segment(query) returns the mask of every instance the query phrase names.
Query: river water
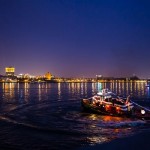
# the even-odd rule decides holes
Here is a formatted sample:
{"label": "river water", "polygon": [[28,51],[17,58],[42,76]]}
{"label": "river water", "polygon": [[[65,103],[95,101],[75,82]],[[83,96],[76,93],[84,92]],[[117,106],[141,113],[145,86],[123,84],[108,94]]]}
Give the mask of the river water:
{"label": "river water", "polygon": [[123,83],[114,82],[112,83],[0,83],[0,149],[17,149],[21,150],[32,149],[56,150],[77,149],[84,145],[92,145],[110,141],[114,139],[132,135],[138,132],[142,132],[146,130],[150,130],[150,125],[149,121],[130,118],[124,118],[108,116],[103,116],[95,114],[88,113],[83,111],[81,105],[81,99],[86,97],[90,97],[98,92],[101,88],[108,88],[114,92],[120,95],[127,96],[130,94],[133,100],[146,107],[150,109],[150,91],[149,87],[147,87],[145,82],[135,82]]}

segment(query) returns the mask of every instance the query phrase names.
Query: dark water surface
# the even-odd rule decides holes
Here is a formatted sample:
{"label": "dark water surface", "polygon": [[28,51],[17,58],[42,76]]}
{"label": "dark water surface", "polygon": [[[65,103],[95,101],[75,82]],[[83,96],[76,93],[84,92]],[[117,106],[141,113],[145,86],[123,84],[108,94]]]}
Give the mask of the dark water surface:
{"label": "dark water surface", "polygon": [[129,118],[125,118],[106,116],[102,116],[83,112],[80,104],[81,98],[90,97],[98,92],[102,88],[108,88],[114,92],[124,96],[131,95],[132,99],[136,101],[140,104],[150,109],[150,91],[149,87],[146,87],[146,82],[140,82],[120,83],[114,82],[112,83],[33,83],[0,83],[0,149],[37,149],[35,150],[42,149],[57,150],[76,149],[84,145],[92,145],[100,143],[107,142],[119,138],[132,135],[138,132],[141,132],[146,130],[150,130],[150,125],[149,121],[135,119]]}

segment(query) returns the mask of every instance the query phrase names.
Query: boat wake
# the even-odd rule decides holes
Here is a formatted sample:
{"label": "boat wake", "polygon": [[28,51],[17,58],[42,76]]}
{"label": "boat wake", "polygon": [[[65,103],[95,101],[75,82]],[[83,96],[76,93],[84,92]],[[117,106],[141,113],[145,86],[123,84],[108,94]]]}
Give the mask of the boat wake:
{"label": "boat wake", "polygon": [[68,135],[73,136],[78,136],[82,134],[82,135],[85,133],[82,133],[78,131],[79,132],[75,131],[75,132],[72,130],[73,131],[65,129],[52,128],[37,126],[30,124],[16,121],[9,118],[8,117],[0,116],[0,120],[4,122],[9,123],[12,125],[13,123],[13,125],[17,125],[18,127],[31,129],[36,131],[40,131],[48,133],[49,131],[49,133],[60,134]]}
{"label": "boat wake", "polygon": [[98,126],[106,128],[123,128],[138,127],[142,127],[146,125],[146,121],[138,120],[134,120],[130,121],[126,121],[116,122],[118,123],[114,122],[109,122],[101,124],[98,125]]}
{"label": "boat wake", "polygon": [[[67,103],[69,102],[61,101],[58,103],[60,104],[48,102],[43,102],[36,104],[26,104],[15,107],[6,113],[0,115],[1,124],[3,122],[9,126],[20,131],[29,131],[34,134],[43,135],[43,138],[48,137],[54,138],[61,136],[63,141],[63,137],[69,137],[75,139],[75,141],[82,141],[94,144],[99,143],[106,142],[112,139],[118,138],[134,134],[134,133],[140,129],[140,131],[144,130],[149,129],[147,121],[138,119],[109,116],[88,113],[82,112],[79,106],[79,102],[73,101],[71,106]],[[6,128],[4,128],[5,133]],[[12,131],[14,134],[13,130]]]}

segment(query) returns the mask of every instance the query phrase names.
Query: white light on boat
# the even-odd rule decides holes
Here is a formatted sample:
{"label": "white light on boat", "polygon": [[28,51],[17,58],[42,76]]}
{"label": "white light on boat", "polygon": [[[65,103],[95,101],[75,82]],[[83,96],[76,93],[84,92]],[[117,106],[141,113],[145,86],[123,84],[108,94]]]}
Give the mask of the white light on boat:
{"label": "white light on boat", "polygon": [[141,110],[141,114],[144,115],[145,114],[145,110]]}

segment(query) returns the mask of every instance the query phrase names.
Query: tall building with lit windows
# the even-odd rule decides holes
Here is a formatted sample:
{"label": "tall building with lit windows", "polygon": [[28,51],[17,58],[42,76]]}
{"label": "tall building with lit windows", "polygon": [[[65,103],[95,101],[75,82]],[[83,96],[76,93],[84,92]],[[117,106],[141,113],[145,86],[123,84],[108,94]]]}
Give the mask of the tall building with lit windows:
{"label": "tall building with lit windows", "polygon": [[15,70],[15,68],[13,67],[6,67],[5,70],[6,76],[14,76]]}

